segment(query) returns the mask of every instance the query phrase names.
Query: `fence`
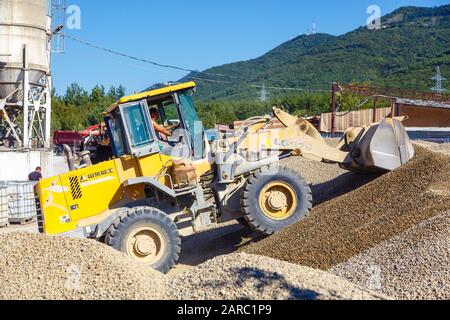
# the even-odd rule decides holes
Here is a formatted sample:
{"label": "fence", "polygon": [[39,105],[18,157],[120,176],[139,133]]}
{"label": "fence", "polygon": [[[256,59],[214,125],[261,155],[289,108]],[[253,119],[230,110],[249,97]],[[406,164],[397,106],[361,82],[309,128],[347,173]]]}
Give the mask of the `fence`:
{"label": "fence", "polygon": [[[348,128],[353,127],[358,127],[368,125],[375,122],[379,122],[388,116],[391,112],[391,108],[379,108],[374,110],[370,109],[358,111],[348,112],[337,112],[336,114],[334,126],[334,132],[339,133],[345,132]],[[321,115],[320,126],[320,131],[326,133],[331,133],[333,128],[333,113],[326,113]]]}

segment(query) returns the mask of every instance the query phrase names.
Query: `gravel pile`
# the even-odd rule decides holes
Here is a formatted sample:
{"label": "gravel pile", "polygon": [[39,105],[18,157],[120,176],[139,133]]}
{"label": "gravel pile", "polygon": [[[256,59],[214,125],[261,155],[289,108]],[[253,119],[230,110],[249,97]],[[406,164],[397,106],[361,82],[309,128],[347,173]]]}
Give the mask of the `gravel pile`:
{"label": "gravel pile", "polygon": [[[379,177],[379,175],[373,174],[364,175],[352,173],[340,168],[338,164],[328,164],[310,160],[300,157],[291,157],[281,161],[281,164],[287,166],[300,174],[310,186],[313,194],[314,206],[318,205],[354,190],[370,182]],[[337,146],[339,139],[327,139],[326,142],[333,147]]]}
{"label": "gravel pile", "polygon": [[356,190],[316,207],[309,218],[298,223],[266,239],[242,249],[249,254],[258,254],[318,269],[327,270],[349,259],[406,231],[416,225],[450,209],[450,158],[444,155],[433,153],[417,146],[417,156],[410,162],[398,170],[387,174]]}
{"label": "gravel pile", "polygon": [[[298,157],[291,157],[281,161],[281,164],[286,166],[296,171],[305,178],[306,182],[310,185],[313,194],[314,206],[318,205],[350,192],[380,177],[380,175],[374,174],[358,174],[352,173],[340,168],[337,164],[332,165],[314,161]],[[422,141],[415,141],[414,144],[432,151],[450,156],[450,143],[444,144],[439,144]],[[335,147],[339,141],[338,139],[327,139],[326,142],[331,146]]]}
{"label": "gravel pile", "polygon": [[351,259],[347,262],[339,265],[330,270],[332,272],[364,287],[368,288],[397,299],[421,300],[426,299],[439,299],[446,300],[450,299],[450,212],[430,219],[414,227],[403,234],[371,249],[366,252]]}
{"label": "gravel pile", "polygon": [[304,158],[294,157],[281,160],[281,164],[286,166],[300,173],[305,179],[308,184],[312,184],[314,185],[324,183],[334,179],[339,176],[348,172],[344,170],[337,165],[332,165],[310,160]]}
{"label": "gravel pile", "polygon": [[211,260],[184,273],[168,279],[165,287],[168,299],[176,300],[180,299],[207,300],[221,300],[226,299],[237,300],[331,300],[358,300],[362,299],[367,300],[379,299],[383,297],[363,290],[346,280],[328,273],[260,256],[243,254],[242,253],[223,256]]}
{"label": "gravel pile", "polygon": [[130,299],[159,299],[161,274],[151,269],[135,263],[117,251],[94,241],[68,238],[52,238],[44,236],[25,233],[17,233],[0,236],[0,300],[18,299],[29,300],[60,300],[96,300],[111,299],[115,300]]}
{"label": "gravel pile", "polygon": [[425,148],[434,152],[450,155],[450,143],[440,144],[433,143],[424,141],[417,141],[413,143],[419,146],[421,146]]}
{"label": "gravel pile", "polygon": [[299,173],[310,186],[313,194],[314,204],[316,206],[337,196],[340,194],[340,185],[346,185],[346,182],[352,179],[355,175],[348,172],[342,169],[337,165],[332,165],[309,160],[302,158],[293,157],[282,160],[281,164],[286,166]]}
{"label": "gravel pile", "polygon": [[[292,157],[281,160],[281,164],[286,166],[300,173],[305,179],[308,184],[314,185],[318,185],[330,181],[343,174],[348,173],[337,165],[332,165],[310,160],[300,157]],[[337,142],[333,139],[325,140],[330,146],[336,146]]]}
{"label": "gravel pile", "polygon": [[98,300],[195,299],[358,299],[379,299],[383,297],[363,290],[344,279],[328,273],[279,261],[264,257],[241,254],[226,255],[207,262],[177,276],[165,276],[149,268],[137,264],[115,250],[91,240],[53,237],[24,233],[14,233],[0,237],[0,300],[18,299],[25,300]]}

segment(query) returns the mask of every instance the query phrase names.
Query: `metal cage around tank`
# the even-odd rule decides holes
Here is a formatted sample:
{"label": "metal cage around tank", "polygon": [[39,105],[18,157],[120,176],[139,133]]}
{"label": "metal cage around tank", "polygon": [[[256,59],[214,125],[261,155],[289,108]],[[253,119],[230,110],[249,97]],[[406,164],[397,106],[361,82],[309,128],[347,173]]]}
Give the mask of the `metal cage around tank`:
{"label": "metal cage around tank", "polygon": [[8,199],[8,195],[6,186],[4,186],[0,185],[0,228],[3,227],[8,226],[9,222],[9,212]]}
{"label": "metal cage around tank", "polygon": [[[4,224],[12,223],[15,224],[20,224],[30,222],[36,219],[37,213],[34,190],[35,183],[31,182],[7,181],[9,182],[0,182],[0,206]],[[2,220],[0,218],[0,226]],[[5,216],[7,217],[5,223]]]}

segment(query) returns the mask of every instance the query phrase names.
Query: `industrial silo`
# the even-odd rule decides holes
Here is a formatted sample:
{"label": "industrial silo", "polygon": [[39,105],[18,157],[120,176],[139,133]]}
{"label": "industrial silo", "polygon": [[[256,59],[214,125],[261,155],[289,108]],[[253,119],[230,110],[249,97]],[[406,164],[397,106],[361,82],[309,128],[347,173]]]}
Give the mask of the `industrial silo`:
{"label": "industrial silo", "polygon": [[0,180],[25,180],[29,172],[37,166],[48,167],[47,173],[51,171],[50,133],[51,111],[51,77],[50,64],[51,50],[50,46],[51,34],[51,0],[0,0],[0,147]]}

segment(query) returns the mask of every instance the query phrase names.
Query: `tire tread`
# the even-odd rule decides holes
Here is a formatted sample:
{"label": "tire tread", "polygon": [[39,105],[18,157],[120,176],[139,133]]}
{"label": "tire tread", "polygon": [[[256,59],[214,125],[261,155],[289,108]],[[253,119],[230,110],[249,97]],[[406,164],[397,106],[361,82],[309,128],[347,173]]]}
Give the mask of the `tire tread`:
{"label": "tire tread", "polygon": [[308,217],[313,206],[313,200],[311,188],[307,184],[304,178],[299,175],[298,172],[284,166],[274,165],[270,165],[260,169],[251,175],[250,175],[244,188],[241,199],[241,205],[244,218],[247,223],[252,230],[262,233],[266,235],[270,235],[278,231],[266,224],[258,217],[259,213],[253,212],[251,207],[253,202],[251,200],[251,192],[254,191],[258,184],[258,180],[266,173],[276,170],[279,172],[289,176],[295,176],[298,183],[298,187],[302,189],[306,196],[305,199],[305,204],[301,211],[301,219]]}
{"label": "tire tread", "polygon": [[181,250],[181,240],[179,232],[175,224],[165,213],[158,209],[151,207],[139,206],[141,207],[129,208],[124,209],[121,216],[112,223],[106,234],[105,240],[105,244],[114,248],[120,251],[121,237],[132,224],[140,218],[147,216],[153,216],[155,220],[160,222],[168,227],[165,231],[167,232],[170,240],[173,253],[169,258],[169,260],[165,261],[162,265],[157,268],[160,272],[166,273],[174,267],[178,261]]}

